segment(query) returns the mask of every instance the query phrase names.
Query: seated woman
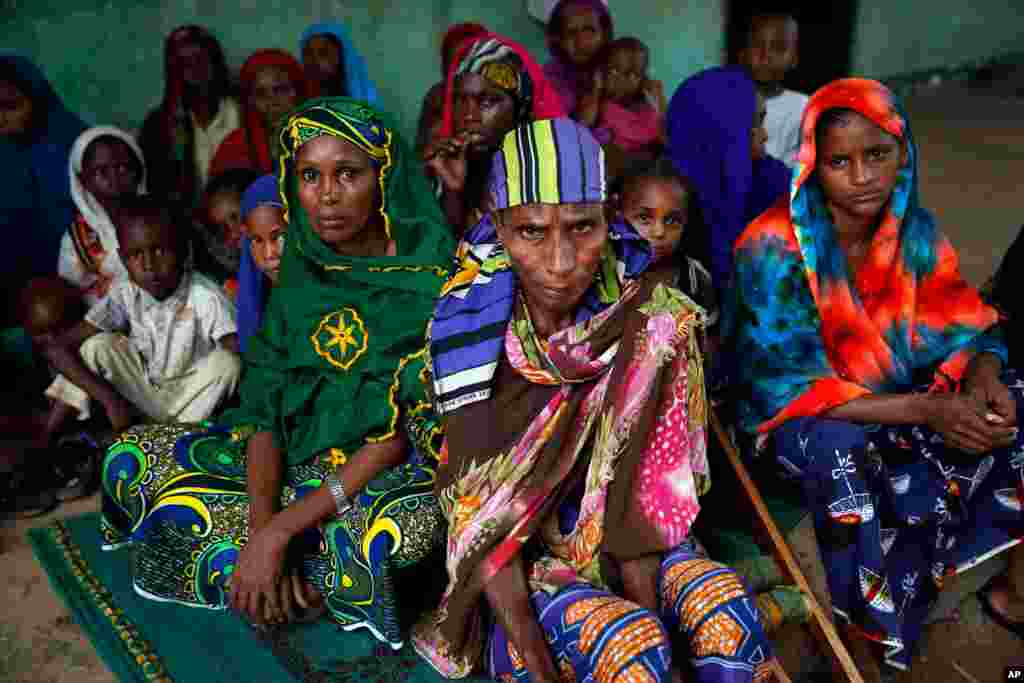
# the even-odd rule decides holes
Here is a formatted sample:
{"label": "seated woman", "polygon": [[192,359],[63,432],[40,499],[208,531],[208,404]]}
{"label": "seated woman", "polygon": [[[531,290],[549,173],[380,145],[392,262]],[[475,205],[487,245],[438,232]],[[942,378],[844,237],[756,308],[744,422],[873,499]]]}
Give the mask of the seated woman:
{"label": "seated woman", "polygon": [[[1004,372],[1005,346],[989,331],[999,317],[960,276],[956,252],[918,201],[917,154],[907,120],[886,88],[873,80],[845,79],[826,86],[813,95],[802,119],[803,142],[791,200],[777,204],[748,227],[737,243],[734,287],[727,309],[728,340],[744,363],[738,366],[739,426],[756,444],[759,457],[773,459],[786,475],[800,482],[813,515],[836,615],[857,625],[856,632],[884,646],[886,662],[901,669],[908,667],[924,619],[947,578],[1018,544],[1024,534],[1022,437],[1016,428],[1023,384]],[[984,603],[1020,633],[1024,618],[1024,564],[1019,547],[1012,552],[1011,573],[991,586]]]}
{"label": "seated woman", "polygon": [[72,198],[76,207],[74,218],[61,242],[57,271],[61,277],[78,288],[89,308],[106,294],[111,283],[128,273],[120,257],[116,229],[112,216],[126,197],[133,197],[146,192],[144,159],[141,150],[132,136],[118,127],[102,126],[89,129],[80,135],[72,147],[69,161]]}
{"label": "seated woman", "polygon": [[243,226],[242,252],[238,278],[238,292],[236,301],[240,348],[245,352],[249,339],[259,330],[271,287],[278,282],[287,226],[284,201],[280,194],[279,181],[276,175],[270,174],[257,179],[244,193],[241,204],[241,215]]}
{"label": "seated woman", "polygon": [[281,151],[277,136],[277,128],[284,116],[308,97],[308,86],[303,69],[296,59],[283,50],[265,49],[253,53],[242,66],[239,77],[244,110],[242,127],[235,130],[220,144],[211,162],[210,175],[214,177],[234,168],[257,169],[265,173],[272,173]]}
{"label": "seated woman", "polygon": [[670,286],[674,267],[647,272],[651,254],[643,239],[627,224],[605,222],[603,152],[589,130],[568,118],[531,123],[506,136],[489,178],[494,210],[468,233],[460,248],[461,268],[446,286],[431,323],[430,354],[435,406],[445,417],[446,440],[435,487],[449,524],[447,556],[449,584],[440,606],[414,628],[413,645],[444,677],[460,678],[481,667],[502,680],[562,681],[679,680],[678,662],[672,673],[672,644],[688,654],[700,681],[748,681],[766,672],[772,657],[752,598],[735,572],[704,557],[688,533],[699,509],[698,495],[708,490],[704,395],[697,335],[703,324],[703,311]]}
{"label": "seated woman", "polygon": [[474,224],[482,213],[492,157],[506,134],[523,123],[565,115],[559,97],[543,75],[540,67],[521,45],[501,36],[488,33],[463,43],[456,55],[447,77],[444,112],[440,132],[425,148],[422,155],[428,170],[439,182],[442,204],[450,222],[459,234],[468,226]]}
{"label": "seated woman", "polygon": [[427,144],[435,138],[440,131],[444,108],[446,77],[459,48],[466,41],[488,32],[483,25],[471,22],[454,24],[445,32],[441,48],[441,80],[433,85],[424,97],[418,122],[415,152],[420,155]]}
{"label": "seated woman", "polygon": [[422,382],[425,331],[454,249],[449,229],[391,118],[349,98],[311,100],[289,116],[282,133],[282,170],[291,226],[281,271],[260,331],[248,341],[239,409],[211,428],[187,424],[129,429],[109,450],[104,464],[102,533],[106,547],[136,542],[134,585],[140,594],[164,601],[215,609],[234,608],[258,623],[286,621],[298,606],[322,604],[345,630],[365,628],[390,647],[401,648],[392,570],[421,560],[442,540],[444,524],[433,489],[438,432]]}
{"label": "seated woman", "polygon": [[311,96],[343,96],[359,100],[375,106],[379,100],[377,89],[369,75],[365,59],[355,48],[344,25],[337,22],[319,22],[311,25],[302,35],[299,50],[308,81]]}
{"label": "seated woman", "polygon": [[[0,53],[0,109],[4,114],[0,119],[0,161],[4,170],[4,191],[0,197],[0,228],[6,236],[17,235],[13,249],[8,249],[3,264],[3,290],[8,297],[16,294],[28,277],[53,275],[63,233],[73,219],[75,206],[71,197],[68,173],[69,153],[74,142],[87,127],[79,117],[67,109],[37,66],[27,58],[7,52]],[[3,308],[3,327],[13,323],[14,302],[11,298]]]}
{"label": "seated woman", "polygon": [[720,67],[703,71],[685,81],[671,98],[667,116],[669,155],[679,171],[693,183],[705,224],[706,234],[699,236],[705,243],[693,252],[710,269],[718,293],[724,293],[732,267],[732,250],[734,242],[748,224],[787,192],[791,171],[781,162],[765,154],[764,101],[747,72],[739,67]]}

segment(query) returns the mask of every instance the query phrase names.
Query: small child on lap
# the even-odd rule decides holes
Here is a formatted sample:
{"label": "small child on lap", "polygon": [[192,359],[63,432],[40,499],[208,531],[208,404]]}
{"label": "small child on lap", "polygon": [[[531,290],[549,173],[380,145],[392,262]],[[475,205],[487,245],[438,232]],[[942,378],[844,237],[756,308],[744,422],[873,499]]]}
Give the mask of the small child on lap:
{"label": "small child on lap", "polygon": [[173,217],[167,206],[142,196],[121,207],[117,225],[120,256],[129,274],[113,285],[107,295],[89,310],[84,320],[48,348],[47,354],[54,367],[67,379],[50,387],[47,395],[74,408],[82,419],[89,415],[92,400],[102,404],[116,431],[128,427],[137,413],[150,420],[192,422],[206,420],[235,389],[241,372],[234,308],[215,282],[186,266],[188,250],[187,234]]}
{"label": "small child on lap", "polygon": [[791,167],[795,167],[801,142],[800,124],[804,108],[808,100],[808,95],[784,88],[783,82],[788,72],[796,67],[798,60],[798,23],[791,14],[782,12],[760,12],[753,15],[751,19],[745,45],[739,53],[740,63],[749,70],[765,100],[766,108],[765,128],[768,134],[766,150],[769,155],[782,161]]}

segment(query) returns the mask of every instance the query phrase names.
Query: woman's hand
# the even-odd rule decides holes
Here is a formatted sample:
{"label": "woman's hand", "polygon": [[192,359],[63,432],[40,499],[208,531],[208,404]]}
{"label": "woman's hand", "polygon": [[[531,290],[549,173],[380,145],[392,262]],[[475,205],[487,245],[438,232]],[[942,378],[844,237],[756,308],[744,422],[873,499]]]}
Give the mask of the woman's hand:
{"label": "woman's hand", "polygon": [[467,177],[467,147],[470,141],[474,138],[474,134],[464,133],[453,137],[437,139],[428,144],[424,150],[423,159],[426,166],[441,182],[446,192],[459,194],[465,190]]}
{"label": "woman's hand", "polygon": [[941,435],[947,445],[973,455],[982,455],[994,449],[1011,446],[1016,439],[1016,429],[1002,424],[995,424],[985,419],[985,407],[978,404],[975,398],[963,393],[929,394],[929,406],[927,424],[930,428]]}
{"label": "woman's hand", "polygon": [[[235,569],[231,576],[229,595],[229,604],[235,610],[246,615],[253,623],[264,624],[268,620],[282,619],[292,610],[291,595],[292,590],[290,578],[285,571],[285,556],[290,537],[279,530],[272,523],[253,533],[239,555]],[[286,605],[281,604],[283,599],[287,600]],[[289,598],[282,598],[287,593]]]}
{"label": "woman's hand", "polygon": [[982,354],[973,360],[965,373],[962,385],[962,393],[973,399],[984,409],[986,418],[989,423],[1009,427],[1017,427],[1016,403],[1009,390],[1000,378],[1001,362],[997,357],[990,354]]}

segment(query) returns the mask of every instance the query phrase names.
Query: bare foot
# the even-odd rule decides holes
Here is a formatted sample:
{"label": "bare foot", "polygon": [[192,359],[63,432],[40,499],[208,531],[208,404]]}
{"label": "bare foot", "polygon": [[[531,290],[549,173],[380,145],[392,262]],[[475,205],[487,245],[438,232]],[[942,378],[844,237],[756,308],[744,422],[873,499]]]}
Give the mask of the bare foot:
{"label": "bare foot", "polygon": [[992,609],[1009,621],[1014,622],[1024,622],[1024,600],[1012,593],[1009,588],[1008,584],[1004,581],[997,581],[988,592],[988,600]]}

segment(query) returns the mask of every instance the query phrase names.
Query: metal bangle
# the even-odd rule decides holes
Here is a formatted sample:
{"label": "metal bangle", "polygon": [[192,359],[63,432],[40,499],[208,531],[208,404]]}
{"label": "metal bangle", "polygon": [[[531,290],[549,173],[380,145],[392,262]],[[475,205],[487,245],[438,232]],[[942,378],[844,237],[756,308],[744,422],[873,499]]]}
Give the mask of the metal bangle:
{"label": "metal bangle", "polygon": [[345,491],[343,484],[336,474],[332,473],[327,476],[326,482],[334,500],[338,516],[340,517],[352,507],[352,503]]}

